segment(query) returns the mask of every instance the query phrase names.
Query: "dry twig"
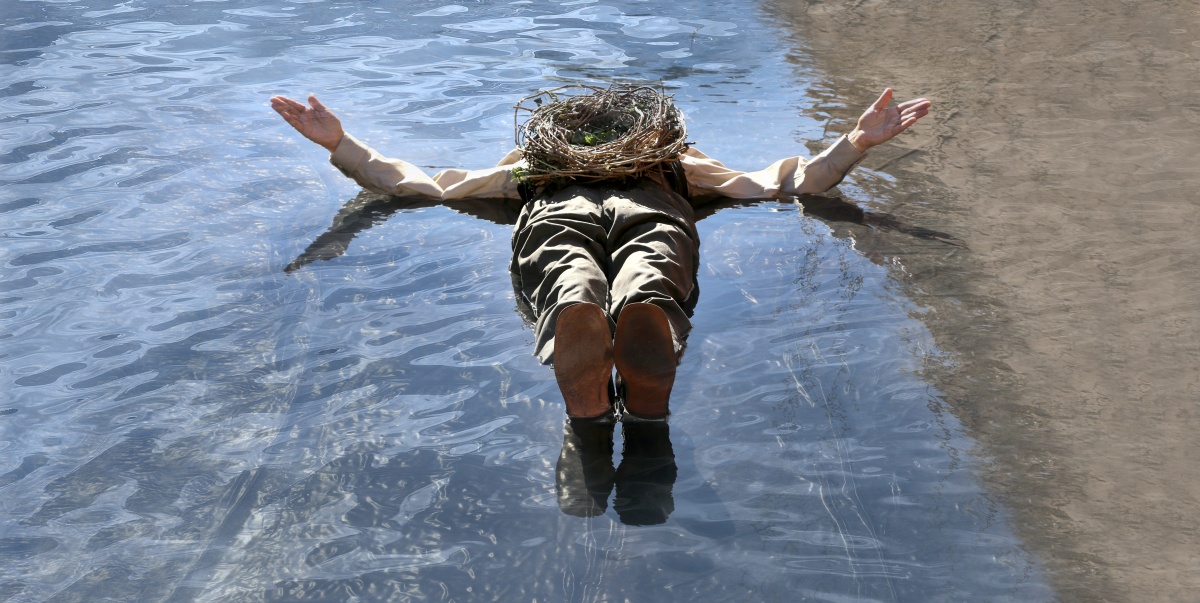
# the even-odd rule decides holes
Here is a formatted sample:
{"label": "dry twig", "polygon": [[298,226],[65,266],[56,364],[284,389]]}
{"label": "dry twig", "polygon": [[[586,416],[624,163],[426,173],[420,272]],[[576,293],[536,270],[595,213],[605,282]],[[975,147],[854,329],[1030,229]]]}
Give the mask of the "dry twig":
{"label": "dry twig", "polygon": [[[515,105],[516,143],[529,166],[515,173],[524,182],[534,186],[545,186],[555,182],[569,181],[588,182],[636,177],[664,163],[676,160],[688,147],[686,130],[683,117],[668,95],[651,87],[617,85],[606,89],[587,85],[573,85],[540,91],[523,99]],[[530,112],[529,117],[521,124],[518,119],[521,111]],[[572,95],[564,94],[569,90],[585,91]]]}

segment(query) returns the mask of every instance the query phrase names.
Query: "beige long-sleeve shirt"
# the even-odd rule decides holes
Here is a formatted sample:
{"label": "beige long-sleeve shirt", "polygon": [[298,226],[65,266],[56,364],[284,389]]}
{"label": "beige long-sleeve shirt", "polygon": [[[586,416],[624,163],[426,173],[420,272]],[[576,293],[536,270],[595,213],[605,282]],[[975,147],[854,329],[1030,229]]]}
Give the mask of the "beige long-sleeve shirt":
{"label": "beige long-sleeve shirt", "polygon": [[[510,152],[494,167],[474,170],[454,169],[443,170],[431,177],[411,163],[384,157],[347,133],[330,157],[331,163],[366,189],[382,194],[422,196],[445,200],[473,198],[519,198],[517,182],[512,176],[512,169],[526,165],[517,149]],[[796,156],[782,159],[761,170],[748,172],[731,169],[695,149],[689,149],[680,159],[693,197],[767,198],[784,195],[797,195],[823,192],[838,184],[852,168],[865,157],[843,136],[822,153],[810,160]]]}

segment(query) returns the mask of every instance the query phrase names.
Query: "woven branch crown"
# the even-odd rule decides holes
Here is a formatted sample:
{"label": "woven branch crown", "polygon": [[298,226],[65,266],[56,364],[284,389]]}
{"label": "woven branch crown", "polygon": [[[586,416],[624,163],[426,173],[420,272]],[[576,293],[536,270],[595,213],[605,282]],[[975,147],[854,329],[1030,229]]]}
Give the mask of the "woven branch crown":
{"label": "woven branch crown", "polygon": [[[676,160],[688,147],[684,118],[666,93],[647,86],[614,85],[608,89],[579,84],[542,91],[524,98],[514,108],[515,140],[529,166],[515,173],[519,179],[536,187],[564,180],[585,182],[636,177],[664,163]],[[530,114],[522,124],[518,119],[522,110]]]}

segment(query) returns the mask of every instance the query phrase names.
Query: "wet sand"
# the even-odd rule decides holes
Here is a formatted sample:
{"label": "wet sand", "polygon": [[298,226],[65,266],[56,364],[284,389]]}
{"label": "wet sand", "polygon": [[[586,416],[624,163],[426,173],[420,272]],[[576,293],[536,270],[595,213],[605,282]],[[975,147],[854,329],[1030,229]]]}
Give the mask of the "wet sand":
{"label": "wet sand", "polygon": [[949,360],[930,363],[928,371],[979,443],[991,492],[1014,511],[1022,539],[1051,569],[1055,589],[1063,601],[1196,601],[1200,590],[1200,447],[1200,225],[1197,214],[1200,157],[1200,6],[1190,2],[1006,2],[999,0],[932,4],[910,0],[843,3],[779,0],[766,8],[793,32],[797,61],[825,76],[813,111],[833,117],[830,132],[846,130],[860,106],[886,85],[896,86],[898,98],[926,95],[936,103],[936,115],[864,162],[899,179],[860,178],[862,198],[890,199],[883,208],[908,222],[952,233],[966,242],[969,252],[915,245],[863,231],[860,244],[904,266],[895,273],[905,292],[926,309],[924,318]]}

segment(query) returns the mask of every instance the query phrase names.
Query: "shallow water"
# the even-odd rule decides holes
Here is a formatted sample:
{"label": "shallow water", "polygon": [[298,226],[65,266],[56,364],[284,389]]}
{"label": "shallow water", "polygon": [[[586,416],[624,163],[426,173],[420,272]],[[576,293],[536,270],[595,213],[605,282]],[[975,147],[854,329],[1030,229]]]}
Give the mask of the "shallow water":
{"label": "shallow water", "polygon": [[[440,207],[365,197],[266,107],[268,95],[318,92],[361,140],[430,168],[488,165],[511,146],[511,105],[535,88],[573,81],[662,80],[687,113],[692,140],[737,168],[756,168],[787,154],[811,154],[836,137],[818,106],[830,102],[814,66],[786,52],[786,36],[756,4],[521,2],[493,6],[420,3],[403,12],[345,2],[143,4],[135,1],[112,7],[78,2],[9,2],[0,83],[5,118],[0,351],[6,400],[0,418],[0,599],[12,601],[152,601],[639,600],[651,591],[656,600],[1048,600],[1039,564],[1021,548],[1006,511],[983,492],[972,440],[923,371],[949,363],[909,296],[903,258],[959,253],[960,240],[886,214],[896,184],[886,172],[863,169],[842,188],[847,200],[808,199],[806,212],[791,203],[727,204],[705,212],[696,323],[676,388],[669,434],[616,429],[616,489],[603,514],[586,519],[561,512],[555,467],[565,466],[562,403],[549,370],[537,363],[507,275],[511,211],[499,204]],[[632,496],[668,516],[648,526],[624,513]]]}
{"label": "shallow water", "polygon": [[887,0],[849,5],[780,0],[766,8],[780,23],[787,23],[805,64],[819,65],[825,77],[811,89],[835,91],[813,106],[840,124],[853,117],[840,99],[895,83],[902,95],[929,94],[937,109],[931,119],[864,162],[867,167],[885,166],[900,182],[888,195],[890,211],[910,222],[954,233],[968,244],[969,254],[905,254],[911,278],[897,280],[908,296],[926,311],[924,322],[956,370],[926,370],[986,457],[987,489],[1012,510],[1023,542],[1045,560],[1057,596],[1066,601],[1196,601],[1200,586],[1200,527],[1195,520],[1200,488],[1200,253],[1196,193],[1200,176],[1196,74],[1200,67],[1200,7],[1192,1],[984,1],[938,5],[911,0]]}

